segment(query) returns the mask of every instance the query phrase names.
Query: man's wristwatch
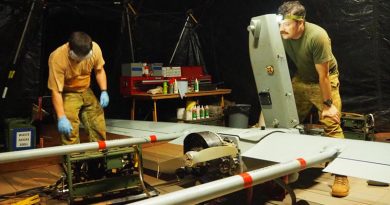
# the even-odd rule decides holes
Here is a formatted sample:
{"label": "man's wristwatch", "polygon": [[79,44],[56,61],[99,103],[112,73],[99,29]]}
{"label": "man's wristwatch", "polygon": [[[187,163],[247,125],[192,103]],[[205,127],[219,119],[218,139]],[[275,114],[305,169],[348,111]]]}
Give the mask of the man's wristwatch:
{"label": "man's wristwatch", "polygon": [[324,101],[323,104],[329,107],[331,107],[333,102],[332,99],[328,99]]}

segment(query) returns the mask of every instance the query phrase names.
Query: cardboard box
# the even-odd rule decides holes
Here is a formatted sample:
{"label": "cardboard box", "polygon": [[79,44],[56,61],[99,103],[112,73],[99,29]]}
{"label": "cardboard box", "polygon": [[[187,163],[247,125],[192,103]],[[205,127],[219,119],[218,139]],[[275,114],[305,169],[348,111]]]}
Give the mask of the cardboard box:
{"label": "cardboard box", "polygon": [[143,167],[147,169],[152,170],[157,172],[157,174],[162,173],[172,174],[175,173],[176,169],[183,165],[183,146],[175,144],[164,142],[162,143],[156,143],[144,144],[142,147]]}

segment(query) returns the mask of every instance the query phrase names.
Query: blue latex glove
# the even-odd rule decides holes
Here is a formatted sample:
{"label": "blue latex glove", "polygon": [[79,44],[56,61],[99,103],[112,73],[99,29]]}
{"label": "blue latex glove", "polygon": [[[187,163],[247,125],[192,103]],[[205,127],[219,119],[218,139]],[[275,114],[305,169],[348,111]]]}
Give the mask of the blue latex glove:
{"label": "blue latex glove", "polygon": [[100,105],[104,108],[108,106],[109,102],[109,97],[107,91],[102,91],[100,97]]}
{"label": "blue latex glove", "polygon": [[58,129],[60,133],[68,136],[72,133],[71,132],[73,129],[70,122],[69,121],[66,117],[67,116],[63,116],[58,119]]}

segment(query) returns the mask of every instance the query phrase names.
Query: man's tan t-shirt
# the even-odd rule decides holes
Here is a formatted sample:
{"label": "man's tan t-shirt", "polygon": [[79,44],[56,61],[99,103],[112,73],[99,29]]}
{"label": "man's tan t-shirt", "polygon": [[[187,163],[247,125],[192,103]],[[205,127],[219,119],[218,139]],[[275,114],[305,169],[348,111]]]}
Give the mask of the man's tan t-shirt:
{"label": "man's tan t-shirt", "polygon": [[48,88],[53,91],[66,92],[82,92],[88,89],[90,85],[91,75],[92,69],[97,70],[103,69],[105,62],[102,55],[102,52],[98,44],[92,41],[92,57],[88,59],[77,62],[73,60],[69,57],[69,52],[70,48],[68,43],[63,44],[50,54],[48,62],[49,68]]}

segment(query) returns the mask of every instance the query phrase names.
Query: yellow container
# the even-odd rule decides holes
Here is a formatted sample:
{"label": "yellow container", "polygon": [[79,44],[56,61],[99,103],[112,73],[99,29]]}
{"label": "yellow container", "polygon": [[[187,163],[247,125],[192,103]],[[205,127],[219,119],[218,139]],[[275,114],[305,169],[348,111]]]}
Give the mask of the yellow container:
{"label": "yellow container", "polygon": [[197,106],[196,105],[196,101],[192,101],[188,100],[186,103],[186,109],[187,111],[191,111],[193,107]]}

